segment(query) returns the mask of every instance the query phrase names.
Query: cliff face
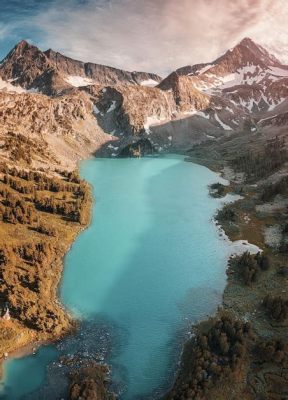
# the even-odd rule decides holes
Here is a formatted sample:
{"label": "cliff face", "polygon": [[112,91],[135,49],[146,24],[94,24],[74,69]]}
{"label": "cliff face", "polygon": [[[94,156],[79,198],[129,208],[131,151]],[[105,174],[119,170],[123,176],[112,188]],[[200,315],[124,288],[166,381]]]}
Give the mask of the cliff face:
{"label": "cliff face", "polygon": [[94,105],[94,112],[97,117],[99,125],[106,131],[107,130],[114,134],[122,136],[137,135],[145,132],[149,118],[156,123],[161,121],[170,120],[176,109],[175,103],[171,94],[154,88],[130,86],[124,85],[119,85],[115,86],[90,86],[82,89],[89,95]]}
{"label": "cliff face", "polygon": [[49,60],[37,47],[30,45],[26,41],[22,41],[16,46],[15,46],[2,62],[0,66],[0,74],[3,79],[7,81],[11,80],[24,88],[31,88],[35,80],[41,76],[45,71],[49,71],[54,68],[52,64]]}
{"label": "cliff face", "polygon": [[287,100],[287,93],[283,93],[280,87],[285,87],[285,81],[288,75],[288,69],[287,65],[283,65],[272,55],[259,45],[255,43],[249,38],[245,38],[237,45],[233,48],[229,50],[222,56],[210,63],[187,66],[179,69],[175,72],[182,76],[188,76],[193,80],[195,87],[205,93],[216,95],[231,101],[239,108],[251,115],[272,111],[282,103]]}
{"label": "cliff face", "polygon": [[177,73],[178,72],[174,72],[161,82],[158,86],[158,88],[165,91],[172,92],[174,99],[179,111],[183,112],[188,111],[194,110],[199,111],[207,108],[210,102],[210,96],[207,94],[201,92],[193,86],[193,80],[188,76],[182,76]]}

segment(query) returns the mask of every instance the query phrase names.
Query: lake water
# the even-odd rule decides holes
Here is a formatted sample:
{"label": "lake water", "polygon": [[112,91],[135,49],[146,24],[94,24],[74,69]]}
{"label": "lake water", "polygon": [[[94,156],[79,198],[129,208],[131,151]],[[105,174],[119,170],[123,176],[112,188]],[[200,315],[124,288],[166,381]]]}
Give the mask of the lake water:
{"label": "lake water", "polygon": [[187,336],[192,323],[215,311],[220,302],[226,279],[225,274],[226,261],[231,250],[226,242],[220,238],[216,228],[211,220],[221,201],[209,197],[207,185],[220,180],[218,176],[206,168],[192,163],[184,162],[182,157],[169,156],[158,158],[126,159],[91,159],[81,164],[81,176],[92,184],[95,198],[92,225],[80,235],[66,257],[64,274],[60,291],[62,301],[68,309],[82,321],[78,333],[56,346],[43,347],[34,355],[5,363],[5,379],[1,397],[7,399],[60,399],[66,390],[65,369],[58,360],[64,354],[83,354],[88,357],[95,357],[111,365],[114,387],[124,400],[155,397],[168,388],[178,361],[182,342]]}

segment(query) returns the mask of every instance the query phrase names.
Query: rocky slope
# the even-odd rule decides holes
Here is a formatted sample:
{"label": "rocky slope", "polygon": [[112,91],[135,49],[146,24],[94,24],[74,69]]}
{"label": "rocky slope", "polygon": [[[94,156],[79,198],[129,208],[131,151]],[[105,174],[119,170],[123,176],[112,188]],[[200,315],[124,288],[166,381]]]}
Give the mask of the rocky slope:
{"label": "rocky slope", "polygon": [[[258,132],[271,123],[275,129],[282,129],[286,124],[285,114],[288,102],[287,91],[287,82],[288,67],[282,64],[272,55],[251,40],[246,38],[233,48],[212,63],[184,67],[172,73],[155,88],[147,92],[139,91],[139,95],[135,97],[135,93],[125,93],[124,97],[130,98],[125,104],[133,103],[133,107],[124,105],[124,110],[113,97],[114,89],[122,93],[124,88],[105,89],[102,95],[104,103],[110,95],[111,105],[116,101],[115,107],[104,109],[99,108],[97,114],[98,123],[106,130],[109,125],[108,132],[112,132],[119,137],[118,143],[111,144],[105,151],[112,155],[122,154],[124,147],[127,151],[127,144],[132,146],[133,155],[137,141],[149,141],[151,147],[159,151],[183,151],[201,142],[230,136],[242,132]],[[165,92],[168,97],[168,107],[164,113],[161,92]],[[156,97],[161,105],[157,110],[150,109],[150,102]],[[139,124],[133,125],[135,115],[133,108],[137,111]],[[121,121],[120,126],[110,120]],[[97,101],[102,105],[101,94]],[[125,116],[123,120],[123,111]]]}
{"label": "rocky slope", "polygon": [[[69,169],[74,168],[78,160],[88,156],[94,152],[106,141],[110,140],[111,136],[106,135],[97,124],[97,122],[93,114],[93,105],[85,95],[81,93],[75,93],[70,95],[52,98],[39,94],[19,94],[0,92],[0,115],[1,119],[0,132],[0,139],[2,143],[0,153],[3,160],[10,159],[13,148],[6,149],[5,144],[13,134],[32,140],[35,144],[35,149],[37,144],[43,148],[43,154],[40,154],[32,147],[29,151],[31,155],[31,165],[51,167],[58,165]],[[22,141],[18,141],[15,145],[20,146]]]}

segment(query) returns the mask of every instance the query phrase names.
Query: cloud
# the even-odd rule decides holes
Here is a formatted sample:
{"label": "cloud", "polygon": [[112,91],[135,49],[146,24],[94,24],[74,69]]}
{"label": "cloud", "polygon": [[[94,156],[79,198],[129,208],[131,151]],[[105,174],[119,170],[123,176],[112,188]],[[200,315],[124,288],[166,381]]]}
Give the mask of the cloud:
{"label": "cloud", "polygon": [[288,6],[285,0],[160,0],[55,0],[45,11],[41,10],[32,20],[32,24],[42,32],[42,47],[51,47],[74,58],[100,63],[131,70],[155,71],[163,75],[176,68],[184,65],[211,61],[246,36],[250,37],[276,52],[288,43],[288,35],[286,27],[288,18]]}
{"label": "cloud", "polygon": [[262,1],[261,8],[261,17],[257,24],[249,26],[247,30],[247,35],[252,37],[275,55],[284,63],[288,63],[288,32],[287,28],[288,14],[288,4],[286,0],[276,0],[270,3]]}

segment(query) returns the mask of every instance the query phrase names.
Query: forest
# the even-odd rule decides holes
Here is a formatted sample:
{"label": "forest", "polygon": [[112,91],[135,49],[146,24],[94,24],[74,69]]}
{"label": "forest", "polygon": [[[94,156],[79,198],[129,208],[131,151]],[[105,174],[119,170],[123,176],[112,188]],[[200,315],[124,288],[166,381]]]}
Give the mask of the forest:
{"label": "forest", "polygon": [[37,229],[43,232],[46,230],[39,226],[39,215],[36,210],[60,215],[74,222],[85,223],[85,208],[89,190],[87,184],[79,178],[79,175],[75,172],[62,173],[61,178],[53,177],[49,177],[43,173],[29,170],[19,170],[15,168],[10,168],[5,164],[0,166],[0,170],[2,174],[0,192],[0,220],[9,223],[18,223],[32,225]]}
{"label": "forest", "polygon": [[38,332],[57,332],[64,328],[67,318],[63,310],[55,305],[55,280],[60,279],[60,271],[63,257],[74,236],[89,222],[91,197],[89,185],[81,179],[76,171],[62,171],[58,170],[46,172],[29,168],[16,168],[3,162],[0,166],[0,309],[3,313],[8,306],[12,320],[17,320],[28,328]]}

